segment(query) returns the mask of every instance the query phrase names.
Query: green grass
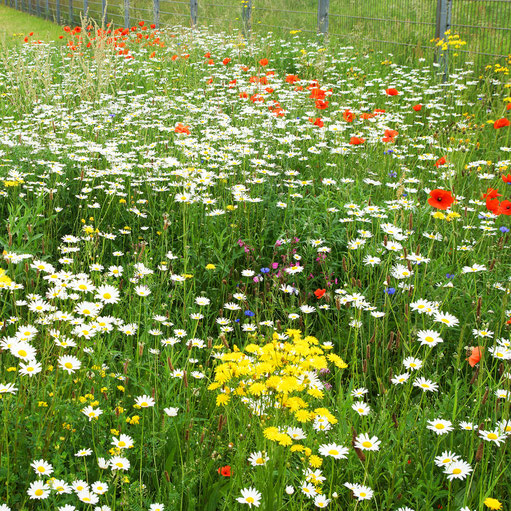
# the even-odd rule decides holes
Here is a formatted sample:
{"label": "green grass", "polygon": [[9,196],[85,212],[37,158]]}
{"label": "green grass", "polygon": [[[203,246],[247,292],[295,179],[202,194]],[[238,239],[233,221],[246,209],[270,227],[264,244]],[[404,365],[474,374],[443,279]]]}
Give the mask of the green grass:
{"label": "green grass", "polygon": [[9,44],[20,41],[31,32],[34,32],[32,39],[39,39],[46,42],[56,40],[62,33],[62,28],[56,24],[14,9],[0,4],[0,39]]}

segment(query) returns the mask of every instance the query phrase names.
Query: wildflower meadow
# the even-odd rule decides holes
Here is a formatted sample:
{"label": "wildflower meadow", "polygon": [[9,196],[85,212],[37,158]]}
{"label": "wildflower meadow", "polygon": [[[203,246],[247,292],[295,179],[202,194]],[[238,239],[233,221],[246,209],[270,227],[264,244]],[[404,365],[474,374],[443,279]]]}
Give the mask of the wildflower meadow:
{"label": "wildflower meadow", "polygon": [[[82,26],[64,27],[50,43],[31,31],[3,40],[0,55],[0,511],[168,511],[265,510],[456,511],[511,510],[511,242],[511,58],[481,66],[452,58],[448,75],[428,57],[405,60],[295,31],[282,36],[171,27],[159,29],[142,21],[129,28],[103,27],[84,19]],[[462,45],[456,35],[438,45],[443,52]]]}

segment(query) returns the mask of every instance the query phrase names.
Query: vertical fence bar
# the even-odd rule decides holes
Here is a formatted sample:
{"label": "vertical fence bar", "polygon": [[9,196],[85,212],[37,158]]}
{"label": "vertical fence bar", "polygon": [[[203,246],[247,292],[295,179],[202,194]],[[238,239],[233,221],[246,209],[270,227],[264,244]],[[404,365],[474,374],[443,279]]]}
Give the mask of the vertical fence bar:
{"label": "vertical fence bar", "polygon": [[36,8],[37,16],[40,17],[41,17],[41,11],[40,0],[36,0]]}
{"label": "vertical fence bar", "polygon": [[197,23],[198,5],[198,0],[190,0],[190,9],[191,23],[192,27],[195,27]]}
{"label": "vertical fence bar", "polygon": [[15,0],[15,7],[17,11],[18,9],[18,0]]}
{"label": "vertical fence bar", "polygon": [[50,18],[49,1],[50,0],[45,0],[45,18],[48,19]]}
{"label": "vertical fence bar", "polygon": [[[435,37],[438,39],[445,39],[445,33],[451,28],[452,6],[452,0],[438,0],[437,5],[437,9],[436,30]],[[443,81],[447,81],[448,71],[448,49],[443,51],[440,47],[440,51],[437,50],[437,54],[434,59],[437,59],[439,53],[439,62],[444,71]]]}
{"label": "vertical fence bar", "polygon": [[69,24],[72,25],[73,25],[73,0],[69,0]]}
{"label": "vertical fence bar", "polygon": [[124,27],[129,28],[130,24],[130,13],[129,15],[130,4],[129,0],[124,0]]}
{"label": "vertical fence bar", "polygon": [[252,3],[252,0],[242,0],[242,15],[243,29],[245,37],[249,37],[248,36],[251,30]]}
{"label": "vertical fence bar", "polygon": [[154,0],[153,4],[154,18],[154,23],[156,26],[156,28],[159,28],[160,22],[160,0]]}
{"label": "vertical fence bar", "polygon": [[318,19],[317,28],[318,32],[324,34],[328,34],[329,22],[329,0],[318,0]]}
{"label": "vertical fence bar", "polygon": [[56,0],[56,20],[57,24],[60,24],[61,19],[60,18],[60,0]]}
{"label": "vertical fence bar", "polygon": [[107,23],[106,18],[107,20],[107,11],[106,0],[102,0],[102,13],[101,18],[102,24],[106,25]]}
{"label": "vertical fence bar", "polygon": [[83,0],[83,14],[84,18],[88,18],[88,0]]}

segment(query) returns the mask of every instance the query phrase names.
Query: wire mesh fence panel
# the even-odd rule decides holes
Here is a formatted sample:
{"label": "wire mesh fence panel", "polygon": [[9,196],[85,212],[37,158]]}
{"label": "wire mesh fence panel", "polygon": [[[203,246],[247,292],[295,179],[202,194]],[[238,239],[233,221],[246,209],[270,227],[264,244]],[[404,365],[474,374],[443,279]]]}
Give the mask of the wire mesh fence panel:
{"label": "wire mesh fence panel", "polygon": [[178,1],[160,0],[159,5],[159,20],[160,26],[171,25],[169,26],[178,25],[190,26],[190,1]]}
{"label": "wire mesh fence panel", "polygon": [[[277,36],[287,32],[317,33],[318,29],[345,43],[365,50],[372,49],[399,54],[410,58],[431,57],[440,53],[434,38],[439,35],[439,27],[450,28],[445,37],[452,40],[455,32],[467,44],[449,49],[449,58],[461,62],[469,60],[482,61],[511,54],[511,0],[259,0],[113,0],[107,4],[106,0],[69,0],[3,0],[7,4],[13,4],[20,10],[65,24],[79,24],[85,5],[89,16],[100,25],[106,12],[105,22],[112,22],[114,27],[133,25],[141,21],[161,27],[175,25],[189,26],[197,24],[227,31],[236,30],[248,33],[249,28],[256,33],[273,32]],[[441,13],[449,13],[440,24]]]}
{"label": "wire mesh fence panel", "polygon": [[243,28],[242,17],[242,2],[239,0],[198,0],[197,21],[200,25],[211,26],[216,29],[229,31]]}
{"label": "wire mesh fence panel", "polygon": [[297,0],[278,3],[271,0],[260,0],[253,2],[252,11],[252,21],[251,25],[254,30],[272,31],[279,35],[279,32],[293,32],[298,31],[314,33],[317,31],[317,20],[318,0]]}
{"label": "wire mesh fence panel", "polygon": [[463,57],[477,61],[483,61],[485,56],[506,56],[511,54],[511,0],[453,0],[451,26],[467,44],[460,48],[457,52]]}
{"label": "wire mesh fence panel", "polygon": [[330,17],[329,30],[330,34],[346,39],[353,45],[389,51],[406,51],[415,57],[422,57],[431,53],[433,46],[431,39],[435,38],[436,14],[437,0],[394,0],[386,2],[375,0],[369,0],[362,2],[355,0],[330,0]]}

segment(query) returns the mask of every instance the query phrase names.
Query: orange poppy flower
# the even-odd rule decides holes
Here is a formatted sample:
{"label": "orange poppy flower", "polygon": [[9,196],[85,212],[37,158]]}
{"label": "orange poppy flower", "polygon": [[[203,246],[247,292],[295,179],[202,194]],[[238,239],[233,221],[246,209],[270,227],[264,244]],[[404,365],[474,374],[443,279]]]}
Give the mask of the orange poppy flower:
{"label": "orange poppy flower", "polygon": [[325,294],[326,293],[326,289],[317,289],[314,293],[317,299],[321,299]]}
{"label": "orange poppy flower", "polygon": [[450,191],[443,190],[439,189],[435,189],[429,193],[430,197],[428,200],[428,204],[433,207],[439,209],[445,210],[449,208],[455,200]]}
{"label": "orange poppy flower", "polygon": [[265,66],[267,66],[269,62],[267,58],[264,58],[259,61],[259,64],[264,67]]}
{"label": "orange poppy flower", "polygon": [[385,135],[382,140],[382,141],[386,143],[393,142],[395,141],[395,137],[399,136],[398,135],[398,133],[396,130],[386,129],[384,135]]}
{"label": "orange poppy flower", "polygon": [[502,175],[502,179],[504,183],[509,184],[511,184],[511,174],[506,175],[508,176]]}
{"label": "orange poppy flower", "polygon": [[422,107],[422,105],[421,104],[417,104],[412,107],[414,111],[421,111]]}
{"label": "orange poppy flower", "polygon": [[353,122],[355,118],[355,114],[348,109],[344,111],[343,116],[344,120],[347,122]]}
{"label": "orange poppy flower", "polygon": [[178,133],[183,133],[189,135],[190,133],[189,126],[187,126],[179,122],[175,128],[175,132]]}
{"label": "orange poppy flower", "polygon": [[393,88],[389,88],[385,91],[387,95],[392,96],[399,95],[399,93],[397,89]]}
{"label": "orange poppy flower", "polygon": [[444,165],[448,162],[447,161],[445,157],[442,157],[435,162],[435,166],[438,168],[439,166]]}
{"label": "orange poppy flower", "polygon": [[317,87],[313,88],[311,90],[310,98],[315,99],[321,99],[321,100],[325,99],[326,95],[326,91],[324,91],[321,89]]}
{"label": "orange poppy flower", "polygon": [[327,108],[329,104],[327,101],[322,101],[324,100],[317,99],[315,102],[315,107],[318,109],[322,110]]}
{"label": "orange poppy flower", "polygon": [[309,121],[314,125],[320,127],[320,128],[324,126],[324,123],[321,118],[315,118],[317,119],[309,118]]}
{"label": "orange poppy flower", "polygon": [[481,360],[482,356],[482,352],[485,348],[477,346],[479,347],[477,347],[472,348],[471,356],[467,358],[467,359],[471,367],[474,367]]}
{"label": "orange poppy flower", "polygon": [[502,118],[495,121],[494,126],[495,129],[498,129],[509,126],[511,123],[508,119],[504,118]]}
{"label": "orange poppy flower", "polygon": [[364,143],[365,141],[365,139],[364,138],[356,137],[351,137],[349,143],[352,145],[359,145]]}
{"label": "orange poppy flower", "polygon": [[286,78],[286,82],[292,84],[293,84],[299,80],[298,76],[294,75],[287,75]]}

